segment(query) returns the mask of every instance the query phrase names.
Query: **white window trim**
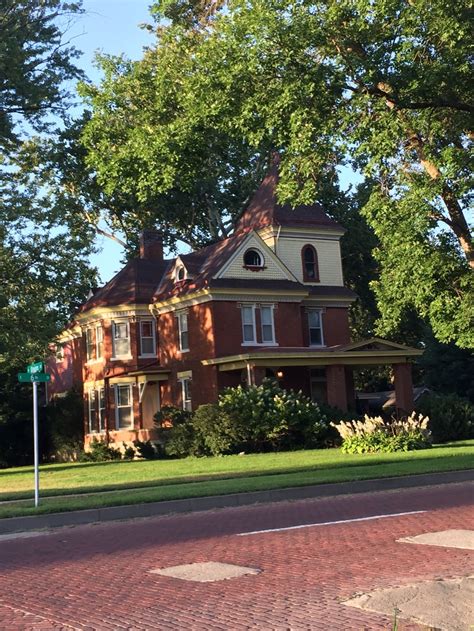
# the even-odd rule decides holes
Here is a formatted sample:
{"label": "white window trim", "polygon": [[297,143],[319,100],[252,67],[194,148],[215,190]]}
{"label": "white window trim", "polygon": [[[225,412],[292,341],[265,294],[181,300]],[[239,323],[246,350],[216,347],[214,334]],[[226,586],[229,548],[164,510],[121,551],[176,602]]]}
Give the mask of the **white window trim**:
{"label": "white window trim", "polygon": [[[134,428],[133,390],[133,383],[126,383],[124,384],[115,384],[114,391],[115,413],[115,431],[125,431],[130,430]],[[130,408],[131,414],[130,423],[129,427],[119,427],[119,416],[118,395],[119,387],[126,387],[126,385],[129,389],[130,399]]]}
{"label": "white window trim", "polygon": [[[140,353],[139,357],[156,357],[156,332],[153,319],[144,319],[139,321]],[[143,339],[142,330],[142,324],[145,322],[151,322],[152,327],[153,353],[144,353],[142,346],[142,337]],[[151,339],[148,336],[147,339]]]}
{"label": "white window trim", "polygon": [[[105,387],[97,388],[97,395],[96,393],[97,401],[97,406],[98,422],[99,432],[101,433],[105,432],[106,426],[105,420],[106,412]],[[104,394],[104,406],[102,409],[100,406],[100,394],[102,390]],[[101,410],[103,410],[103,418],[101,418]],[[103,425],[103,428],[100,426]]]}
{"label": "white window trim", "polygon": [[[178,337],[179,347],[178,349],[180,353],[184,353],[189,352],[190,348],[189,347],[189,320],[187,311],[180,311],[176,313],[177,324],[178,326]],[[182,339],[182,335],[183,331],[187,333],[188,341],[188,346],[183,348]],[[181,321],[182,316],[186,316],[186,330],[184,331],[182,330]]]}
{"label": "white window trim", "polygon": [[[277,346],[275,332],[275,323],[274,319],[275,305],[273,304],[259,304],[260,312],[260,321],[261,345],[268,346]],[[271,313],[272,340],[268,342],[263,340],[263,326],[262,311],[261,313],[262,308],[269,308]]]}
{"label": "white window trim", "polygon": [[[307,310],[308,316],[308,327],[309,343],[309,347],[314,348],[320,348],[325,347],[324,335],[323,318],[323,314],[324,310],[315,308]],[[321,344],[311,344],[311,329],[309,321],[309,314],[313,312],[319,312],[320,316]]]}
{"label": "white window trim", "polygon": [[[95,347],[95,342],[92,336],[92,341],[89,345],[88,338],[88,336],[93,334],[93,328],[87,328],[85,332],[85,336],[86,340],[85,339],[86,349],[86,363],[92,363],[96,361],[96,358],[93,357],[93,350]],[[91,351],[90,356],[89,355],[89,351]]]}
{"label": "white window trim", "polygon": [[[132,359],[131,349],[130,326],[130,322],[127,320],[117,320],[112,322],[112,345],[113,355],[110,359],[111,361],[120,360]],[[117,324],[126,324],[128,333],[129,349],[129,353],[125,355],[116,355],[115,329]]]}
{"label": "white window trim", "polygon": [[[96,325],[95,328],[95,340],[96,356],[96,360],[100,361],[103,357],[103,351],[104,333],[102,325]],[[101,337],[99,340],[98,331],[100,331]],[[102,345],[102,350],[101,352],[100,345],[101,343]]]}
{"label": "white window trim", "polygon": [[[241,313],[242,335],[242,346],[258,346],[257,339],[256,314],[256,303],[242,303],[240,306]],[[254,341],[245,341],[245,334],[244,327],[245,325],[243,315],[243,308],[252,308],[252,322]]]}
{"label": "white window trim", "polygon": [[93,430],[92,425],[91,410],[92,412],[91,405],[91,395],[93,395],[93,401],[94,405],[92,406],[97,420],[98,422],[97,414],[96,397],[96,393],[94,389],[87,390],[87,396],[88,418],[88,434],[97,434],[97,431]]}
{"label": "white window trim", "polygon": [[[182,409],[186,411],[192,411],[192,402],[191,387],[192,377],[189,376],[178,379],[181,386]],[[186,391],[185,388],[185,382],[188,382],[189,386],[188,385],[189,391],[189,399],[185,398]],[[189,401],[189,408],[185,406],[187,401]]]}

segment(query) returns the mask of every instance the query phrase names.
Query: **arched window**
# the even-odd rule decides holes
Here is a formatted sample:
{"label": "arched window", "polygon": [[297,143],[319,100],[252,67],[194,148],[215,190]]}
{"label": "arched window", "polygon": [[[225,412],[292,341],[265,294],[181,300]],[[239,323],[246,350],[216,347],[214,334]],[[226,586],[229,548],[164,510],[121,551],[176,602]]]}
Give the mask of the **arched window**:
{"label": "arched window", "polygon": [[244,266],[249,267],[255,268],[259,268],[263,267],[263,258],[261,253],[254,249],[250,249],[245,252],[244,257]]}
{"label": "arched window", "polygon": [[315,248],[311,245],[307,245],[303,247],[302,252],[303,280],[306,282],[319,282],[319,276],[318,261],[317,254]]}
{"label": "arched window", "polygon": [[175,273],[175,278],[176,282],[182,281],[185,280],[186,276],[186,271],[184,266],[182,265],[179,267],[178,267]]}

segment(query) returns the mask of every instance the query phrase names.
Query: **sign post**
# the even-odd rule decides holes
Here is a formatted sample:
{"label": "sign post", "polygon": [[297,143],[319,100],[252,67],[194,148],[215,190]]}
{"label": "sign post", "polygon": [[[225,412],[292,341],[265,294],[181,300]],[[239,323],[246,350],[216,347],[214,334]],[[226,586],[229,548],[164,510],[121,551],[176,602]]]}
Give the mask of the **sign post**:
{"label": "sign post", "polygon": [[43,362],[36,362],[27,366],[27,373],[18,373],[18,382],[28,382],[33,384],[33,422],[34,444],[34,470],[35,492],[35,507],[38,507],[39,503],[39,451],[38,428],[38,395],[37,391],[39,382],[47,382],[51,379],[50,374],[44,373],[44,366]]}

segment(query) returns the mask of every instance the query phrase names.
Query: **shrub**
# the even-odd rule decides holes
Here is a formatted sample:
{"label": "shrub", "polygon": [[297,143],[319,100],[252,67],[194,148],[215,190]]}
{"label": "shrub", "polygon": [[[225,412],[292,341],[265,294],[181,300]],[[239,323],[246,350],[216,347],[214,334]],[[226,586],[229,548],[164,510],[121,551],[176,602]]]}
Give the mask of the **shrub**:
{"label": "shrub", "polygon": [[170,425],[176,426],[187,422],[191,419],[192,413],[186,410],[173,406],[163,406],[154,416],[155,425],[159,428],[166,427]]}
{"label": "shrub", "polygon": [[229,415],[216,404],[207,404],[199,406],[193,416],[192,424],[194,432],[194,439],[193,450],[202,452],[197,455],[208,455],[206,454],[218,455],[231,452],[238,449],[243,440],[241,429],[234,423]]}
{"label": "shrub", "polygon": [[434,442],[445,442],[470,438],[474,436],[474,405],[467,399],[460,397],[455,394],[429,394],[423,396],[417,404],[417,411],[424,415],[429,416],[429,427],[432,433]]}
{"label": "shrub", "polygon": [[136,439],[133,443],[138,453],[138,456],[144,459],[150,460],[154,459],[158,457],[157,451],[151,441],[149,440],[145,442],[137,440]]}
{"label": "shrub", "polygon": [[341,450],[345,453],[386,453],[400,451],[407,451],[431,447],[431,434],[428,428],[429,419],[413,412],[407,419],[396,419],[386,422],[380,417],[370,417],[366,414],[363,421],[357,420],[333,424],[343,439]]}
{"label": "shrub", "polygon": [[129,445],[128,447],[126,444],[127,443],[123,443],[124,450],[123,451],[123,459],[128,460],[132,460],[135,458],[136,452],[133,446]]}
{"label": "shrub", "polygon": [[84,462],[100,462],[116,460],[120,460],[122,457],[120,450],[113,448],[104,441],[95,438],[89,445],[89,451],[85,452],[81,455],[80,460]]}
{"label": "shrub", "polygon": [[219,397],[218,406],[221,411],[228,415],[233,424],[235,433],[239,438],[239,443],[234,446],[233,451],[263,451],[322,446],[328,431],[328,424],[318,405],[299,392],[282,390],[273,379],[265,379],[261,385],[246,388],[240,387],[227,389]]}

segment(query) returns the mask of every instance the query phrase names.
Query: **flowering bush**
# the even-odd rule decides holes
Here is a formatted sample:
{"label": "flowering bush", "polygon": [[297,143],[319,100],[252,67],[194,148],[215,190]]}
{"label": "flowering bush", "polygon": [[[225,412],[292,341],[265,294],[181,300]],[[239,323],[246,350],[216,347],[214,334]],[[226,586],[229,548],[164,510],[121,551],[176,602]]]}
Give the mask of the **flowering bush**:
{"label": "flowering bush", "polygon": [[345,453],[367,453],[386,452],[407,451],[426,448],[431,446],[431,433],[428,428],[429,418],[413,412],[409,417],[402,419],[393,419],[388,423],[381,417],[370,417],[366,414],[362,421],[356,420],[332,424],[337,430],[343,440],[341,449]]}

